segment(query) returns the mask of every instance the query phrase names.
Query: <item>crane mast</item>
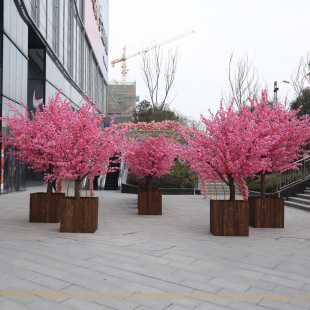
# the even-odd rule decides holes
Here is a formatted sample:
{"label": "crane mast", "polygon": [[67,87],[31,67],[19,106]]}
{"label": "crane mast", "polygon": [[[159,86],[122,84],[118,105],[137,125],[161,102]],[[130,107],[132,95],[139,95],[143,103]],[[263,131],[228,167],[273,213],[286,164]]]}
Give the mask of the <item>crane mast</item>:
{"label": "crane mast", "polygon": [[189,30],[191,31],[188,31],[160,42],[149,46],[128,56],[126,56],[126,46],[123,47],[123,53],[121,57],[122,58],[115,59],[111,61],[112,67],[114,67],[116,63],[122,62],[121,69],[122,67],[122,83],[126,85],[126,76],[128,71],[127,67],[126,60],[133,57],[149,51],[155,48],[179,39],[195,32],[194,30]]}

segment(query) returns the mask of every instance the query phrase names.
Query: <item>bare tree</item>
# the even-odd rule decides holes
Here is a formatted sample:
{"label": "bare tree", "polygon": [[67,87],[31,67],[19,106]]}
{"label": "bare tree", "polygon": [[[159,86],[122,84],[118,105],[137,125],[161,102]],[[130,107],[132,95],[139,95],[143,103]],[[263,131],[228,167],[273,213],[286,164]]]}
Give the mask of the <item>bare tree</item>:
{"label": "bare tree", "polygon": [[164,54],[160,47],[156,47],[153,51],[148,53],[144,53],[141,68],[141,73],[142,77],[147,87],[149,95],[150,102],[154,111],[155,108],[162,110],[167,109],[172,101],[168,102],[168,97],[171,92],[173,83],[174,83],[179,56],[178,50],[173,51],[169,51],[167,57],[164,58]]}
{"label": "bare tree", "polygon": [[242,58],[241,56],[237,61],[234,61],[234,52],[232,52],[230,56],[228,68],[228,77],[230,89],[229,95],[225,97],[225,103],[229,104],[233,98],[236,105],[238,107],[244,102],[248,100],[249,98],[253,99],[254,95],[258,94],[258,91],[261,89],[257,73],[253,65],[253,58],[250,62],[248,55],[245,54]]}
{"label": "bare tree", "polygon": [[302,92],[305,88],[310,86],[310,53],[309,51],[305,57],[301,57],[295,72],[291,75],[291,79],[295,94],[296,98],[300,97],[302,93]]}

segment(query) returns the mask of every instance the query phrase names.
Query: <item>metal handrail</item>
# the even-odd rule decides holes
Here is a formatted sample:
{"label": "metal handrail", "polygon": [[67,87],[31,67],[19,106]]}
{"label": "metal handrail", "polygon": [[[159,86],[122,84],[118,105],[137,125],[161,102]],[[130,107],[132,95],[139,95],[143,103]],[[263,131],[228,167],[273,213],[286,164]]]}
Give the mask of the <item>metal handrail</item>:
{"label": "metal handrail", "polygon": [[124,165],[124,161],[122,159],[120,162],[119,172],[118,181],[118,189],[120,189],[121,191],[122,187],[122,180],[125,167]]}
{"label": "metal handrail", "polygon": [[279,172],[278,182],[277,186],[278,190],[277,189],[279,196],[281,191],[282,190],[291,185],[306,179],[310,178],[310,156],[307,157],[303,158],[294,162],[299,165],[295,168],[286,169]]}

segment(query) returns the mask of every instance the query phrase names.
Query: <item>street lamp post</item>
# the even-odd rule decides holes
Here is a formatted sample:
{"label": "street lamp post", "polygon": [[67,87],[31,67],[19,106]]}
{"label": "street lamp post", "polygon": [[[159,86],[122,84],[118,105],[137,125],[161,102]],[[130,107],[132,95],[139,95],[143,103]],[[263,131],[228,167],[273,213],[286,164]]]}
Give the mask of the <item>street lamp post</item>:
{"label": "street lamp post", "polygon": [[277,100],[277,93],[279,89],[277,86],[277,81],[275,81],[274,84],[274,102],[278,101]]}

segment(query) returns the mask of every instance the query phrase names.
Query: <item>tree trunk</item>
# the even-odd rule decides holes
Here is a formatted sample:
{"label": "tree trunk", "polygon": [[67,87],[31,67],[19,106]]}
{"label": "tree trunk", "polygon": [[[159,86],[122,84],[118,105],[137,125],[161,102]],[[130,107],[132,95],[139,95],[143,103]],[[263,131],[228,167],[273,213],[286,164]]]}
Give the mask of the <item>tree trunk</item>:
{"label": "tree trunk", "polygon": [[265,175],[262,171],[261,176],[261,198],[264,199],[265,199],[265,184],[266,186],[265,182],[266,184]]}
{"label": "tree trunk", "polygon": [[81,179],[79,176],[75,181],[75,198],[78,199],[80,198],[80,187]]}
{"label": "tree trunk", "polygon": [[48,181],[47,190],[47,194],[52,194],[52,185],[53,181],[51,180]]}
{"label": "tree trunk", "polygon": [[147,214],[149,214],[150,210],[150,196],[152,181],[152,175],[151,177],[150,175],[145,177],[146,188],[147,196]]}
{"label": "tree trunk", "polygon": [[230,176],[228,176],[229,185],[230,189],[230,201],[235,201],[235,188],[234,179]]}
{"label": "tree trunk", "polygon": [[[52,188],[53,180],[49,179],[47,187],[47,194],[52,194]],[[50,166],[47,172],[50,174],[54,173],[53,172],[53,166]]]}

